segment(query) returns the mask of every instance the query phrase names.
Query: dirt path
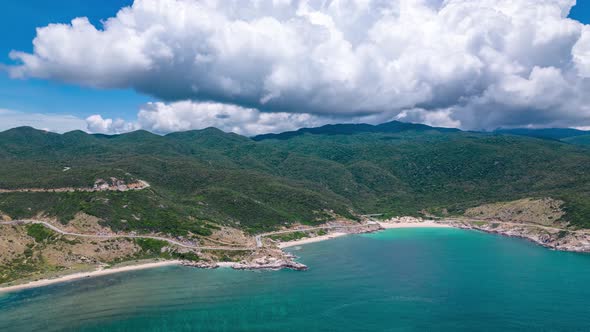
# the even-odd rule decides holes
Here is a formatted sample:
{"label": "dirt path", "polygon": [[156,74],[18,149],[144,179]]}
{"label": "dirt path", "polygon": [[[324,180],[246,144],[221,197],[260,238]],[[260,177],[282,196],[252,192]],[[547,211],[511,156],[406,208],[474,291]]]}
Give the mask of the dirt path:
{"label": "dirt path", "polygon": [[16,221],[4,222],[0,222],[0,225],[12,225],[35,224],[40,224],[51,230],[63,235],[86,238],[112,239],[123,238],[151,239],[164,241],[170,244],[181,247],[190,249],[207,250],[219,250],[236,251],[253,250],[256,248],[248,247],[228,247],[222,246],[218,247],[208,246],[198,246],[186,244],[169,238],[154,236],[132,235],[110,235],[88,234],[73,233],[64,231],[53,225],[44,221],[30,220],[14,220]]}
{"label": "dirt path", "polygon": [[151,239],[163,241],[176,246],[184,248],[200,250],[212,250],[235,251],[255,250],[263,247],[262,237],[299,232],[305,232],[317,230],[350,229],[362,227],[369,225],[378,224],[375,222],[370,222],[366,224],[346,226],[339,225],[314,227],[309,228],[270,232],[256,235],[256,247],[217,246],[199,246],[183,243],[176,240],[164,237],[143,235],[129,235],[125,234],[121,235],[91,234],[84,234],[67,232],[48,222],[35,220],[13,220],[15,221],[0,222],[0,225],[12,225],[35,224],[43,225],[45,227],[53,231],[62,235],[85,238],[104,239],[133,238],[131,239]]}

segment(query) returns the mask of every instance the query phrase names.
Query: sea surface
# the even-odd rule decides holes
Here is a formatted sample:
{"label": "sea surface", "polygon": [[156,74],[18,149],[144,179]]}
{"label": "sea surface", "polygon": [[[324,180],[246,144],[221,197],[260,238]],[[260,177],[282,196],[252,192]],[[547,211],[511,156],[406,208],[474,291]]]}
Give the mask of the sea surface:
{"label": "sea surface", "polygon": [[551,251],[522,240],[457,229],[394,229],[379,233],[346,237],[290,249],[310,268],[307,272],[285,271],[235,271],[230,269],[204,270],[182,267],[169,267],[110,275],[8,294],[0,295],[0,331],[334,331],[590,331],[590,255]]}

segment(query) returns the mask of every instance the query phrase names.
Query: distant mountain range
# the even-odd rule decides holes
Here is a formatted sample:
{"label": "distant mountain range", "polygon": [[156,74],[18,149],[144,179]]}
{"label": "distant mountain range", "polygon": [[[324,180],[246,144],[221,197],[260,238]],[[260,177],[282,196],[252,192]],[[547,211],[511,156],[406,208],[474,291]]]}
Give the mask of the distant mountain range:
{"label": "distant mountain range", "polygon": [[267,134],[255,136],[253,139],[257,141],[268,139],[276,139],[283,140],[306,134],[323,135],[347,135],[363,133],[399,133],[407,131],[424,132],[429,131],[445,133],[446,132],[456,132],[460,131],[459,129],[449,128],[433,127],[421,124],[405,123],[397,121],[390,122],[377,125],[363,124],[339,124],[325,125],[321,127],[311,128],[303,128],[296,131],[285,132],[278,134]]}
{"label": "distant mountain range", "polygon": [[[306,134],[323,135],[347,135],[363,133],[398,133],[408,131],[424,132],[428,131],[444,133],[458,132],[462,130],[454,128],[433,127],[421,124],[406,123],[394,121],[377,125],[363,124],[339,124],[329,125],[313,128],[304,128],[294,131],[285,132],[277,134],[263,134],[251,138],[256,141],[271,139],[285,140]],[[529,128],[522,128],[504,129],[500,128],[491,132],[498,134],[514,135],[557,140],[574,144],[586,145],[590,143],[590,131],[586,131],[569,128],[541,128],[537,129]]]}
{"label": "distant mountain range", "polygon": [[[499,129],[495,131],[496,133],[517,135],[540,138],[547,139],[561,140],[566,142],[586,144],[585,141],[590,141],[590,131],[586,131],[568,128],[543,128],[539,129],[519,128],[514,129]],[[584,139],[578,139],[582,137],[587,137]]]}
{"label": "distant mountain range", "polygon": [[77,130],[62,135],[23,127],[0,132],[0,189],[90,187],[99,179],[143,180],[152,184],[148,190],[130,192],[68,193],[0,193],[0,213],[17,219],[40,215],[53,216],[66,223],[80,212],[95,216],[112,229],[167,233],[177,235],[190,231],[207,234],[206,224],[213,223],[238,227],[254,233],[292,223],[317,224],[338,216],[354,219],[360,214],[381,213],[388,215],[461,214],[465,209],[483,204],[532,197],[550,197],[564,201],[567,213],[563,220],[579,227],[590,227],[590,151],[582,146],[590,141],[587,132],[570,129],[514,129],[483,133],[397,122],[391,122],[375,126],[366,124],[330,125],[277,134],[262,135],[250,138],[212,128],[170,134],[163,136],[141,131],[118,135],[92,135]]}

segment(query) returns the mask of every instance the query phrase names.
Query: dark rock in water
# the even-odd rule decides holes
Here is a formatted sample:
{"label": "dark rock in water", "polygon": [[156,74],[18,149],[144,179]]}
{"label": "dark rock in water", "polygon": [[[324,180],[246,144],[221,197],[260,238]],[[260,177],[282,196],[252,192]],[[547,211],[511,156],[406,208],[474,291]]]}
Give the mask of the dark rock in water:
{"label": "dark rock in water", "polygon": [[191,261],[183,261],[182,264],[184,266],[194,267],[198,268],[209,269],[214,269],[218,268],[218,266],[216,262],[198,261],[197,262]]}
{"label": "dark rock in water", "polygon": [[271,270],[290,269],[300,271],[306,270],[309,268],[305,265],[294,261],[289,258],[276,258],[272,257],[268,258],[265,257],[256,259],[250,262],[239,263],[233,266],[234,269],[241,270],[255,270],[262,269]]}

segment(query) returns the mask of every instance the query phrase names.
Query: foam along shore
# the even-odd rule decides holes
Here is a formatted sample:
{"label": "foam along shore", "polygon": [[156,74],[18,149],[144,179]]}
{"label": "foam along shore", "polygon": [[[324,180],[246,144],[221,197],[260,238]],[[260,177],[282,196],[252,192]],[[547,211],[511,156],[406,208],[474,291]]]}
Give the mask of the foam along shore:
{"label": "foam along shore", "polygon": [[408,228],[450,228],[453,226],[446,224],[440,223],[430,220],[418,222],[379,222],[380,226],[385,229]]}
{"label": "foam along shore", "polygon": [[77,280],[86,278],[103,276],[117,273],[141,270],[174,265],[179,265],[183,262],[176,260],[165,261],[118,267],[105,269],[106,268],[100,268],[94,271],[76,273],[50,279],[44,279],[23,284],[5,287],[0,288],[0,293],[13,292],[28,289],[46,286],[54,284]]}
{"label": "foam along shore", "polygon": [[349,235],[349,233],[338,232],[334,232],[334,233],[308,238],[298,239],[300,240],[287,241],[279,243],[278,246],[280,249],[285,248],[302,245],[312,243],[318,242],[335,238],[347,235]]}
{"label": "foam along shore", "polygon": [[[428,221],[404,222],[378,222],[378,223],[382,229],[410,228],[451,228],[452,226],[435,222],[436,221],[426,220]],[[297,246],[328,240],[339,237],[349,235],[355,233],[335,232],[328,234],[324,235],[315,237],[305,238],[297,240],[282,242],[277,245],[280,249]]]}

